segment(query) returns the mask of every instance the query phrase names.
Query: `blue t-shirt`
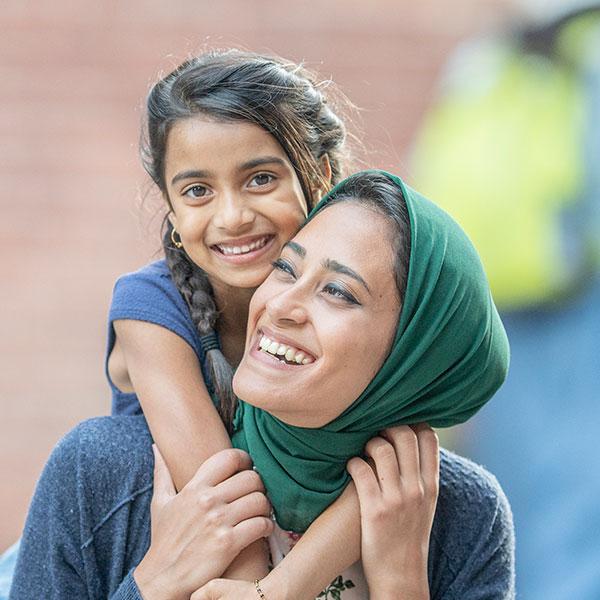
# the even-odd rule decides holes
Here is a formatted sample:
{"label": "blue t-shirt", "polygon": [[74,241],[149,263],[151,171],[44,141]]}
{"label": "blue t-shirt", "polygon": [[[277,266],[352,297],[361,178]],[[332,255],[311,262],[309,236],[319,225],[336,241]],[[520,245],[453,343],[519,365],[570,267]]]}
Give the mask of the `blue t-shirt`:
{"label": "blue t-shirt", "polygon": [[142,410],[136,394],[124,392],[118,389],[111,379],[108,370],[108,359],[114,347],[116,336],[113,324],[116,320],[135,320],[149,322],[166,328],[182,338],[193,350],[197,356],[202,374],[208,390],[214,400],[212,384],[205,359],[207,349],[219,344],[215,332],[205,336],[201,336],[192,320],[188,306],[172,280],[170,272],[164,259],[149,264],[134,272],[120,276],[115,285],[108,320],[108,340],[105,364],[105,371],[112,393],[112,414],[129,415],[142,414]]}

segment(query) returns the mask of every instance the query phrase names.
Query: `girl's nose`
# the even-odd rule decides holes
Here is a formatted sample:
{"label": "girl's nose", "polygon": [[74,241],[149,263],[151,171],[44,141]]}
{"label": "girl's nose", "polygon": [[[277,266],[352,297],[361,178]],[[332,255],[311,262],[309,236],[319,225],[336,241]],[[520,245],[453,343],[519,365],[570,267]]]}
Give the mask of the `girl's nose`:
{"label": "girl's nose", "polygon": [[243,199],[233,194],[228,194],[222,197],[222,201],[218,203],[217,212],[213,218],[213,222],[218,228],[233,234],[246,232],[250,229],[256,218],[256,213]]}

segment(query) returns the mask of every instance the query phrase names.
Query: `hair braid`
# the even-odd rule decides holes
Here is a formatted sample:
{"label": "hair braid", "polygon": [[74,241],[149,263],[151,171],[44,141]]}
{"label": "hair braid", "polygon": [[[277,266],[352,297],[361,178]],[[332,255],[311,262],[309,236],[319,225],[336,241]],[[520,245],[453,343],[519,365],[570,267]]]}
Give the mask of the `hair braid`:
{"label": "hair braid", "polygon": [[[163,238],[163,244],[166,260],[174,283],[183,297],[190,311],[192,320],[201,336],[212,334],[218,315],[218,311],[214,300],[212,288],[206,273],[189,258],[183,249],[176,248],[172,243],[171,238],[172,225],[167,221],[166,229]],[[232,387],[233,370],[220,349],[213,348],[206,351],[206,362],[208,366],[215,396],[218,403],[218,412],[230,434],[238,398],[234,394]]]}
{"label": "hair braid", "polygon": [[[330,81],[319,82],[301,66],[282,59],[234,49],[210,51],[187,60],[153,86],[147,100],[147,121],[140,140],[143,165],[171,208],[165,178],[165,160],[169,131],[178,120],[199,116],[226,123],[247,122],[261,127],[279,143],[291,162],[302,188],[308,209],[314,205],[313,190],[328,191],[330,184],[335,184],[347,168],[348,153],[345,148],[346,128],[337,113],[335,104],[350,106],[346,99],[334,89]],[[210,283],[206,275],[186,254],[184,250],[173,247],[170,237],[171,227],[168,222],[163,243],[168,266],[174,282],[188,305],[194,323],[201,335],[208,335],[213,331],[218,315]],[[220,350],[207,349],[206,358],[220,415],[230,430],[237,401],[231,387],[232,369]],[[321,159],[325,154],[328,158],[332,173],[331,183],[322,176]]]}

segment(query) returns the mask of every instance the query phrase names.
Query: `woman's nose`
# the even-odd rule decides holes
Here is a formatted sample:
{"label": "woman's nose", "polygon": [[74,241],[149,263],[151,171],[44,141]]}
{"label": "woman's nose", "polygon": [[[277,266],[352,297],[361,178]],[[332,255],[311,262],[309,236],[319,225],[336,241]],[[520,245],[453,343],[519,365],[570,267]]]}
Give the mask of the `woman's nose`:
{"label": "woman's nose", "polygon": [[279,323],[283,325],[302,325],[307,321],[308,317],[307,303],[303,292],[298,283],[296,283],[278,294],[270,298],[266,303],[266,311],[273,323]]}
{"label": "woman's nose", "polygon": [[252,208],[241,198],[233,194],[228,194],[223,196],[217,207],[217,212],[213,218],[213,222],[216,227],[230,233],[242,233],[248,230],[252,225],[256,218],[256,214]]}

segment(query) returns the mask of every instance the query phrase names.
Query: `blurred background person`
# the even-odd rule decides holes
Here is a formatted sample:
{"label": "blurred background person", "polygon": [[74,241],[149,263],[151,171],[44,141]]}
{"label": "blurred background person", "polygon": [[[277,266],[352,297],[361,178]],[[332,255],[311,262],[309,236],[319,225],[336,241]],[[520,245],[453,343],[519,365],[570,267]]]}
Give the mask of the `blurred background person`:
{"label": "blurred background person", "polygon": [[521,599],[600,599],[600,483],[597,429],[600,419],[600,2],[526,2],[530,18],[495,38],[478,39],[462,46],[450,62],[438,98],[426,116],[415,145],[413,178],[418,189],[435,198],[465,227],[481,254],[511,342],[511,366],[508,381],[489,405],[470,424],[453,432],[454,447],[494,471],[512,502],[517,538],[517,589]]}

